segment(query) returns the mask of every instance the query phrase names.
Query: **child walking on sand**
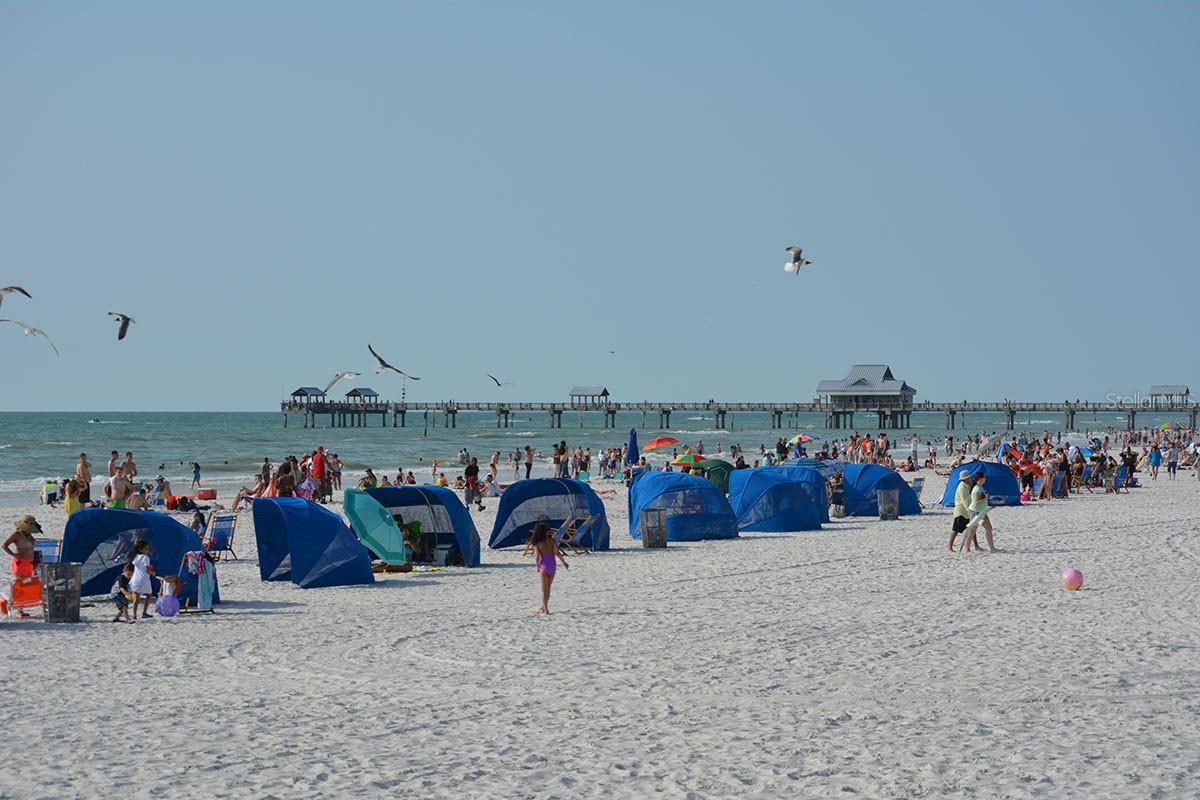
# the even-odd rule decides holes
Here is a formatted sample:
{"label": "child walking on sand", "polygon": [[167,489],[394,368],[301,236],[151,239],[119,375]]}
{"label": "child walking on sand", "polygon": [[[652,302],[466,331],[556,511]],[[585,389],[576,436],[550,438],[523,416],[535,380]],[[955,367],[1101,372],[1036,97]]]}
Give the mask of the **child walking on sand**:
{"label": "child walking on sand", "polygon": [[194,489],[199,488],[201,484],[201,467],[198,462],[192,462],[192,479],[191,488]]}
{"label": "child walking on sand", "polygon": [[124,620],[130,623],[134,621],[129,616],[129,608],[134,596],[130,588],[130,583],[134,570],[132,563],[125,565],[118,579],[113,596],[113,600],[118,612],[112,621],[116,623]]}
{"label": "child walking on sand", "polygon": [[531,538],[526,545],[525,554],[533,553],[536,560],[536,566],[540,579],[542,600],[541,605],[537,611],[537,615],[550,615],[548,607],[551,587],[556,572],[557,562],[561,561],[563,568],[569,568],[567,561],[546,523],[540,522],[535,525]]}
{"label": "child walking on sand", "polygon": [[131,564],[133,571],[130,581],[130,590],[133,594],[132,603],[133,619],[137,620],[137,604],[140,596],[144,596],[142,614],[143,618],[151,617],[148,611],[153,591],[151,579],[151,574],[154,570],[149,558],[150,543],[145,540],[138,540],[133,548],[134,557]]}

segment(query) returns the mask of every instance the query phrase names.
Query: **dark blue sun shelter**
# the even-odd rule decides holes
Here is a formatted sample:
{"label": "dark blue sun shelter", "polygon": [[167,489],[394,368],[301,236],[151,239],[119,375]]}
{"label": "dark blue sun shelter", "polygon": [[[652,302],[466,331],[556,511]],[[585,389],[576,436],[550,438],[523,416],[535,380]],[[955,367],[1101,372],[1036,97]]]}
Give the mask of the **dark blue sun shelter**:
{"label": "dark blue sun shelter", "polygon": [[[196,603],[198,578],[180,567],[186,552],[203,550],[200,536],[168,515],[156,512],[121,509],[84,508],[76,511],[68,519],[63,538],[61,561],[81,563],[81,596],[108,594],[125,564],[132,560],[134,543],[140,539],[150,542],[150,560],[157,576],[178,575],[180,582],[180,602]],[[213,602],[219,602],[219,589],[214,585]],[[155,595],[159,589],[159,580],[152,580]]]}
{"label": "dark blue sun shelter", "polygon": [[1021,492],[1018,480],[1010,468],[1001,463],[982,461],[971,461],[956,467],[951,471],[948,483],[942,499],[942,506],[953,506],[957,489],[963,474],[973,475],[978,472],[983,472],[986,477],[984,488],[988,493],[989,506],[1021,505]]}
{"label": "dark blue sun shelter", "polygon": [[705,478],[685,473],[656,471],[643,473],[635,477],[629,489],[628,498],[630,536],[635,539],[641,539],[640,512],[646,509],[663,509],[666,513],[667,539],[671,541],[693,541],[734,538],[738,536],[737,520],[724,493]]}
{"label": "dark blue sun shelter", "polygon": [[290,580],[302,588],[374,584],[369,554],[340,516],[319,505],[299,497],[259,498],[253,502],[253,515],[258,548],[260,577],[266,581]]}
{"label": "dark blue sun shelter", "polygon": [[591,550],[608,550],[610,533],[604,504],[594,490],[587,484],[577,480],[561,478],[540,478],[516,481],[503,491],[488,546],[495,549],[521,545],[530,538],[534,526],[539,522],[546,522],[553,532],[569,519],[582,523],[589,518],[594,518],[590,527],[575,540],[579,546]]}
{"label": "dark blue sun shelter", "polygon": [[913,515],[921,513],[920,503],[913,489],[899,473],[878,464],[846,464],[843,470],[845,511],[848,516],[877,516],[879,512],[876,490],[881,489],[894,489],[899,491],[899,515]]}
{"label": "dark blue sun shelter", "polygon": [[[811,466],[798,466],[789,461],[783,465],[769,468],[787,476],[791,480],[802,484],[807,488],[812,499],[819,509],[822,524],[830,522],[829,511],[829,489],[828,478],[840,471],[844,465],[840,462],[825,462],[825,469]],[[836,469],[827,469],[830,464],[836,464]]]}
{"label": "dark blue sun shelter", "polygon": [[807,468],[762,467],[732,471],[730,477],[729,502],[737,519],[739,530],[750,532],[788,532],[821,529],[821,508],[815,500],[810,475],[815,475],[820,482],[820,496],[823,501],[826,495],[824,481],[816,471]]}

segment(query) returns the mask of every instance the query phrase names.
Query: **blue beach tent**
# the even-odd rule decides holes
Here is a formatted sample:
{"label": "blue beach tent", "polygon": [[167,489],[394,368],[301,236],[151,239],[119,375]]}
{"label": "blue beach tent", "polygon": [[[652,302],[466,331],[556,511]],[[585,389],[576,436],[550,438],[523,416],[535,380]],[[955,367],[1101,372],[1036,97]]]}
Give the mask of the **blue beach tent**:
{"label": "blue beach tent", "polygon": [[963,473],[972,474],[982,471],[986,477],[984,487],[989,495],[989,505],[996,506],[1021,505],[1019,483],[1012,470],[1002,463],[979,461],[973,461],[958,466],[951,471],[941,504],[950,508],[954,505],[955,495]]}
{"label": "blue beach tent", "polygon": [[899,489],[899,515],[921,514],[919,501],[911,486],[906,482],[900,474],[883,466],[874,464],[846,464],[843,471],[844,480],[845,508],[847,516],[877,516],[879,512],[876,491],[880,489]]}
{"label": "blue beach tent", "polygon": [[590,528],[576,540],[577,544],[590,550],[608,550],[610,533],[604,504],[594,490],[587,484],[577,480],[562,478],[540,478],[517,481],[502,492],[495,522],[489,542],[489,547],[496,549],[521,545],[530,538],[534,526],[539,522],[545,522],[554,530],[571,518],[580,523],[590,517],[596,518]]}
{"label": "blue beach tent", "polygon": [[261,580],[273,581],[290,580],[302,588],[313,588],[374,583],[369,554],[340,516],[317,504],[296,497],[259,498],[252,504],[258,550]]}
{"label": "blue beach tent", "polygon": [[834,475],[842,472],[847,462],[840,460],[824,460],[812,458],[793,458],[788,460],[779,466],[794,467],[804,467],[816,470],[823,478],[828,479]]}
{"label": "blue beach tent", "polygon": [[628,500],[630,536],[635,539],[641,539],[640,512],[645,509],[662,509],[666,511],[668,541],[692,541],[734,538],[738,536],[737,520],[724,493],[707,480],[698,476],[684,473],[655,471],[643,473],[635,477],[629,489]]}
{"label": "blue beach tent", "polygon": [[820,513],[820,521],[827,524],[830,520],[829,513],[829,488],[828,479],[841,470],[845,463],[832,461],[822,462],[817,461],[824,466],[820,468],[814,466],[798,465],[789,462],[771,469],[786,474],[789,480],[801,483],[807,488],[813,501],[817,506]]}
{"label": "blue beach tent", "polygon": [[[185,552],[204,550],[199,535],[169,516],[158,512],[121,509],[84,508],[73,513],[68,519],[63,538],[61,561],[81,563],[81,596],[108,594],[125,564],[132,560],[134,543],[141,538],[151,545],[149,555],[157,576],[178,575],[180,582],[180,603],[189,600],[195,605],[197,598],[197,577],[188,573],[181,565]],[[214,586],[213,603],[219,602],[219,589]],[[160,583],[156,578],[152,583],[157,595]]]}
{"label": "blue beach tent", "polygon": [[825,497],[824,481],[815,470],[805,468],[761,467],[754,469],[735,470],[730,476],[729,502],[737,519],[739,530],[758,532],[783,532],[819,530],[821,526],[821,509],[814,500],[812,484],[797,480],[793,473],[815,474],[821,482],[821,498]]}
{"label": "blue beach tent", "polygon": [[480,562],[480,540],[470,513],[455,493],[448,488],[428,485],[407,485],[371,488],[365,491],[349,490],[345,493],[344,508],[354,530],[365,544],[389,562],[395,561],[382,552],[381,547],[403,554],[402,533],[392,517],[401,514],[405,524],[419,521],[421,533],[426,536],[431,547],[456,549],[466,567],[478,567]]}

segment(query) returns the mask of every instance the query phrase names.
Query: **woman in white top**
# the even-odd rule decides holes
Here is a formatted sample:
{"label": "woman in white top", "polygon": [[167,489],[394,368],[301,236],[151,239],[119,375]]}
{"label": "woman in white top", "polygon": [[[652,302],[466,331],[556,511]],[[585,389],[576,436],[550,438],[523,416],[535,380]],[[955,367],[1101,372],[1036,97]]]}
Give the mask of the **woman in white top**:
{"label": "woman in white top", "polygon": [[137,619],[137,604],[140,596],[144,596],[142,614],[143,618],[150,617],[148,610],[153,590],[151,580],[151,573],[155,570],[149,558],[150,543],[145,540],[139,540],[134,544],[133,559],[134,573],[130,580],[130,590],[133,594],[133,600],[131,606],[133,613],[133,619]]}

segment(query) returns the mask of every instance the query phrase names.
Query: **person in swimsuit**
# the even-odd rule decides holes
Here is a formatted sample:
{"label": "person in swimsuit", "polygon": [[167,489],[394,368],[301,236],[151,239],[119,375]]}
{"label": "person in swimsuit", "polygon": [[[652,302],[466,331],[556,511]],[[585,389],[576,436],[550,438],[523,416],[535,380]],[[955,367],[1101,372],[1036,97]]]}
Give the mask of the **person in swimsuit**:
{"label": "person in swimsuit", "polygon": [[[25,515],[18,520],[14,531],[2,544],[3,551],[11,556],[11,569],[14,581],[33,578],[37,560],[35,534],[42,534],[42,528],[33,516]],[[18,615],[22,617],[30,616],[22,609],[17,609]]]}
{"label": "person in swimsuit", "polygon": [[540,522],[535,525],[532,535],[525,548],[524,554],[534,553],[540,581],[542,600],[541,605],[537,611],[537,615],[549,615],[549,599],[551,587],[556,572],[557,562],[561,561],[563,568],[569,568],[567,561],[546,523]]}
{"label": "person in swimsuit", "polygon": [[192,467],[192,479],[191,488],[194,489],[199,488],[201,484],[201,468],[198,462],[193,462]]}

